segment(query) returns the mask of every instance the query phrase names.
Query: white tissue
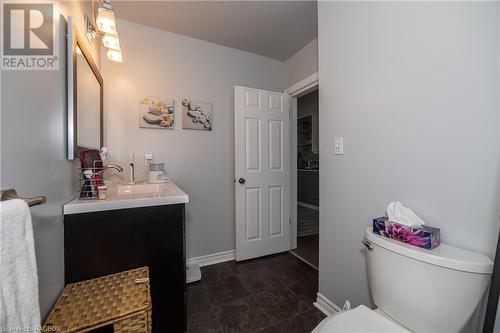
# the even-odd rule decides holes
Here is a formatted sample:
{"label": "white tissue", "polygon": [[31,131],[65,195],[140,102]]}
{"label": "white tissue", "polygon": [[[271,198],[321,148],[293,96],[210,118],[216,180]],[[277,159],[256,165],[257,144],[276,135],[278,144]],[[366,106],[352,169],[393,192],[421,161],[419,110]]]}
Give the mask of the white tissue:
{"label": "white tissue", "polygon": [[387,215],[389,221],[394,222],[414,228],[420,228],[426,223],[409,208],[405,207],[399,200],[395,202],[391,202],[388,206],[386,211]]}
{"label": "white tissue", "polygon": [[109,148],[107,147],[102,147],[100,150],[100,156],[102,161],[104,162],[109,153]]}

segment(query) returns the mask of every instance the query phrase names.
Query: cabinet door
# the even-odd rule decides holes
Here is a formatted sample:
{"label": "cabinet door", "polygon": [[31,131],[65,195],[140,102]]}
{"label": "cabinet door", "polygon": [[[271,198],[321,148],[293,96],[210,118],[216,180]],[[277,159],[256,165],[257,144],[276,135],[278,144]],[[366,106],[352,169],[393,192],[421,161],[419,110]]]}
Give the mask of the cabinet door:
{"label": "cabinet door", "polygon": [[319,172],[311,172],[313,175],[311,179],[311,190],[312,196],[311,201],[313,205],[318,206],[319,206]]}
{"label": "cabinet door", "polygon": [[306,180],[303,174],[305,173],[302,171],[298,171],[297,174],[298,181],[297,182],[297,198],[299,202],[306,202],[307,199],[306,198],[307,191],[306,186]]}
{"label": "cabinet door", "polygon": [[298,185],[297,189],[298,195],[298,201],[316,206],[319,205],[319,173],[314,171],[302,171],[298,170]]}
{"label": "cabinet door", "polygon": [[153,333],[167,332],[178,333],[184,332],[186,315],[185,292],[185,257],[184,204],[168,205],[65,215],[64,222],[65,282],[71,283],[98,277],[148,265],[150,271]]}
{"label": "cabinet door", "polygon": [[312,114],[312,152],[316,154],[319,154],[319,117],[318,112]]}

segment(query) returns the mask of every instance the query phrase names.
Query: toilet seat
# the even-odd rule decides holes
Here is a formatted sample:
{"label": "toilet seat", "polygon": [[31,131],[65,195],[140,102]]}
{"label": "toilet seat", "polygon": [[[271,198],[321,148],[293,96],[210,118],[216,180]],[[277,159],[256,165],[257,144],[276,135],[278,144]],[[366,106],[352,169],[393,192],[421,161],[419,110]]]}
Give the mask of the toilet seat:
{"label": "toilet seat", "polygon": [[394,322],[373,310],[371,310],[363,305],[361,305],[351,310],[346,311],[324,319],[312,333],[334,333],[338,332],[347,333],[409,333],[410,331],[395,323]]}

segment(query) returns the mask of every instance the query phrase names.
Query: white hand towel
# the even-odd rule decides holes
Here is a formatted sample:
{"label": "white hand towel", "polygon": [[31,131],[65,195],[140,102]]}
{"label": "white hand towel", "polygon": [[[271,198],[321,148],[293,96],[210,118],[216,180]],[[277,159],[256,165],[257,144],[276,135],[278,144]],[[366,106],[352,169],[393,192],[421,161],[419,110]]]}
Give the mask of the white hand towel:
{"label": "white hand towel", "polygon": [[28,205],[22,200],[17,199],[0,202],[0,331],[34,332],[41,325],[40,316],[38,286],[38,281],[31,214]]}

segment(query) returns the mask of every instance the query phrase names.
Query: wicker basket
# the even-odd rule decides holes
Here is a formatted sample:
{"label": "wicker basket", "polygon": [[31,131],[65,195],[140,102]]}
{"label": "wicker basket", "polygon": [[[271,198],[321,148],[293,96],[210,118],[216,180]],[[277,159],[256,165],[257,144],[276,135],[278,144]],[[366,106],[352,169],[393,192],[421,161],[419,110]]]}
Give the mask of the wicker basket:
{"label": "wicker basket", "polygon": [[104,326],[113,325],[114,332],[125,333],[137,332],[142,333],[151,333],[151,303],[148,266],[102,277],[71,284],[66,286],[44,324],[44,332],[87,332]]}

